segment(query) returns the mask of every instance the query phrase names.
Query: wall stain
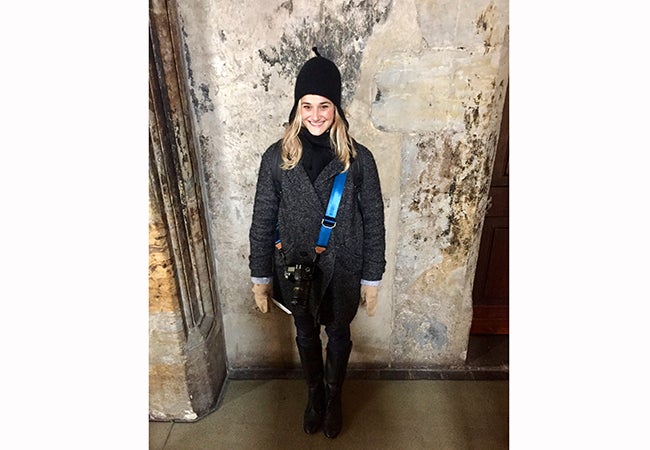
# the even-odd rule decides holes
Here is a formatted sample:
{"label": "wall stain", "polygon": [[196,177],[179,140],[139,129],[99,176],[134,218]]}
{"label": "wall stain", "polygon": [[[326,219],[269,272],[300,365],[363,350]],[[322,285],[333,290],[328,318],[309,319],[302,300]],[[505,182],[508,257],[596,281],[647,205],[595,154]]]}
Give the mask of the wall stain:
{"label": "wall stain", "polygon": [[[443,238],[447,241],[442,250],[445,261],[445,271],[451,271],[466,264],[466,259],[479,230],[480,221],[476,213],[480,199],[486,196],[489,185],[489,165],[486,154],[494,144],[494,138],[479,138],[480,134],[472,132],[481,125],[482,115],[478,113],[482,97],[480,93],[474,97],[474,105],[467,123],[466,137],[459,139],[456,132],[444,132],[417,142],[417,159],[425,169],[420,172],[408,209],[422,217],[446,214],[446,224],[435,238]],[[419,285],[432,275],[425,271],[414,284]],[[444,202],[447,206],[443,214],[441,207]]]}
{"label": "wall stain", "polygon": [[433,344],[436,347],[441,347],[445,346],[448,342],[447,330],[447,326],[443,323],[439,322],[432,318],[430,323],[426,330],[425,337],[426,342]]}
{"label": "wall stain", "polygon": [[271,74],[269,72],[265,72],[262,76],[262,78],[260,81],[261,84],[264,88],[265,92],[268,92],[269,90],[269,83]]}
{"label": "wall stain", "polygon": [[476,23],[476,35],[481,34],[486,35],[484,41],[484,45],[485,49],[484,54],[486,54],[495,46],[492,44],[492,40],[494,28],[492,24],[495,20],[495,7],[494,3],[490,3],[482,13],[478,16]]}
{"label": "wall stain", "polygon": [[214,104],[213,104],[209,94],[209,88],[207,84],[203,83],[199,84],[199,89],[203,97],[200,99],[198,107],[202,113],[210,112],[214,111]]}
{"label": "wall stain", "polygon": [[[327,1],[321,1],[319,11],[315,16],[302,19],[301,23],[289,22],[278,44],[257,50],[259,57],[269,67],[264,70],[260,83],[268,90],[268,81],[271,75],[271,70],[275,70],[293,84],[300,68],[307,60],[315,56],[311,49],[315,45],[323,57],[333,60],[341,72],[342,80],[342,104],[346,105],[353,98],[360,73],[360,66],[367,39],[372,34],[374,26],[385,21],[392,6],[392,0],[376,1],[372,2],[365,0],[357,1],[351,0],[343,3],[337,10],[331,10]],[[292,8],[292,3],[286,7],[292,13]]]}
{"label": "wall stain", "polygon": [[278,11],[283,8],[286,9],[291,15],[293,12],[293,2],[292,0],[288,0],[281,4],[276,10],[277,11]]}
{"label": "wall stain", "polygon": [[[474,127],[476,127],[479,125],[480,111],[480,104],[482,93],[480,91],[473,100],[474,105],[470,106],[463,104],[466,108],[464,115],[464,119],[465,127],[468,132]],[[468,79],[468,85],[470,84]]]}
{"label": "wall stain", "polygon": [[424,169],[418,177],[417,189],[413,192],[410,205],[409,206],[409,211],[416,212],[421,216],[431,212],[435,200],[435,196],[440,193],[436,185],[430,185],[429,181],[431,178],[431,172],[438,162],[438,158],[436,152],[436,147],[434,139],[430,138],[416,142],[417,152],[416,157]]}
{"label": "wall stain", "polygon": [[[495,103],[503,101],[503,79],[499,84],[499,88],[493,91],[489,99],[485,99],[480,91],[476,94],[469,105],[465,105],[465,135],[456,146],[451,146],[451,139],[444,139],[443,143],[448,148],[445,154],[453,168],[451,176],[452,182],[448,192],[451,211],[448,216],[448,228],[441,234],[449,238],[449,245],[442,250],[443,260],[440,270],[447,273],[455,268],[464,266],[474,243],[480,234],[484,212],[486,207],[497,141],[497,132],[484,133],[500,110]],[[491,82],[491,86],[496,87],[496,79]],[[440,176],[444,176],[441,171]]]}
{"label": "wall stain", "polygon": [[214,111],[214,105],[211,99],[208,85],[204,83],[199,84],[200,98],[197,96],[193,74],[190,50],[189,50],[186,39],[189,36],[182,25],[181,30],[183,37],[182,41],[183,43],[183,54],[186,61],[186,65],[190,95],[193,107],[199,118],[205,113]]}
{"label": "wall stain", "polygon": [[448,330],[446,325],[440,322],[434,317],[429,317],[418,320],[411,318],[402,322],[403,333],[398,336],[401,342],[400,347],[416,347],[421,349],[442,348],[448,344]]}

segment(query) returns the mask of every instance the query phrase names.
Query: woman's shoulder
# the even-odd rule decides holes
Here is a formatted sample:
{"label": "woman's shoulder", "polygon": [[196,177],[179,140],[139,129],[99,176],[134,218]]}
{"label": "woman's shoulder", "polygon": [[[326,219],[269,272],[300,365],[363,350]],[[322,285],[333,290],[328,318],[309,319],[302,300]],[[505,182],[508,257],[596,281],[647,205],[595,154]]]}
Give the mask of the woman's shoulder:
{"label": "woman's shoulder", "polygon": [[273,159],[280,154],[281,149],[282,139],[280,139],[270,145],[269,145],[262,155],[262,161],[266,160]]}
{"label": "woman's shoulder", "polygon": [[264,153],[264,154],[276,151],[276,149],[281,149],[282,139],[279,139],[268,146]]}
{"label": "woman's shoulder", "polygon": [[357,157],[361,159],[362,160],[374,159],[372,152],[364,145],[353,139],[354,145],[355,145],[355,149],[357,153]]}

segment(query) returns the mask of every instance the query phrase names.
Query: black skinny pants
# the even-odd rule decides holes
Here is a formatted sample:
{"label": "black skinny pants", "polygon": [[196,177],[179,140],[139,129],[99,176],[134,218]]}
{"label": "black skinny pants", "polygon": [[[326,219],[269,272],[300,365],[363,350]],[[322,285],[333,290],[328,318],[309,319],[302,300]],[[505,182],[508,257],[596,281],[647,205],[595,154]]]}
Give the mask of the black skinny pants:
{"label": "black skinny pants", "polygon": [[[297,311],[294,315],[294,323],[296,327],[297,335],[297,343],[302,347],[309,348],[315,345],[322,349],[322,344],[320,338],[320,332],[321,326],[315,323],[313,316],[307,312],[301,313]],[[336,325],[330,324],[325,326],[325,330],[328,337],[327,348],[335,353],[340,353],[345,352],[348,348],[351,338],[350,328],[349,324],[343,325]]]}

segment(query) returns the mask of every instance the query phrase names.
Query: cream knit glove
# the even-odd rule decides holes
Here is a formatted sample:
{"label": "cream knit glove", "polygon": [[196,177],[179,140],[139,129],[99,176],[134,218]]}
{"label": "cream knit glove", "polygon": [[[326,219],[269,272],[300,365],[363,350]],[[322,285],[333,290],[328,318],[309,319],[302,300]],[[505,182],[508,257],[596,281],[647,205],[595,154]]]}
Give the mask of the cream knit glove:
{"label": "cream knit glove", "polygon": [[365,305],[368,316],[374,316],[376,311],[378,299],[378,286],[361,285],[361,297],[360,301],[361,305]]}
{"label": "cream knit glove", "polygon": [[252,290],[256,304],[259,309],[262,313],[268,313],[268,308],[269,302],[272,296],[273,290],[273,286],[270,282],[269,284],[253,284]]}

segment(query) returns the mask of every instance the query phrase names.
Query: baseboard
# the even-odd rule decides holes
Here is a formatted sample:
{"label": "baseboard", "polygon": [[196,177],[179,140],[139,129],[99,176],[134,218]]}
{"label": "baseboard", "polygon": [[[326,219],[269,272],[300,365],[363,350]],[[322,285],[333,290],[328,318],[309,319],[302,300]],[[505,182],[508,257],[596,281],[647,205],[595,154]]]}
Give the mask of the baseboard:
{"label": "baseboard", "polygon": [[[500,367],[476,368],[416,369],[391,369],[387,368],[379,369],[347,369],[347,379],[390,380],[509,380],[509,370],[507,366]],[[234,380],[292,379],[303,379],[303,374],[301,369],[247,368],[229,369],[227,378]]]}

